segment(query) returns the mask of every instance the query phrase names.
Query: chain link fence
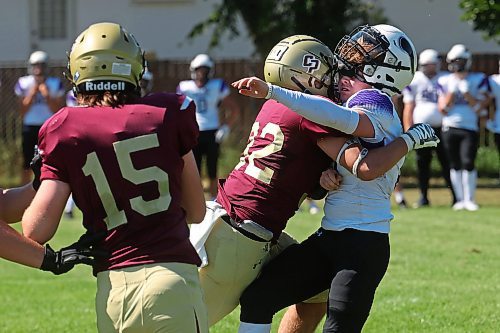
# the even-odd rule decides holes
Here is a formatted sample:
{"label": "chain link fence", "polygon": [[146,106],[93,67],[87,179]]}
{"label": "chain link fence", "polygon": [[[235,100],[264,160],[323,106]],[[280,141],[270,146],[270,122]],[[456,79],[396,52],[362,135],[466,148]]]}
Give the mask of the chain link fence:
{"label": "chain link fence", "polygon": [[[22,165],[21,139],[22,119],[18,111],[18,100],[14,93],[14,87],[19,77],[26,75],[27,69],[25,63],[0,63],[0,186],[12,186],[18,184]],[[190,75],[189,70],[189,61],[149,61],[149,67],[154,76],[154,91],[175,91],[179,81],[188,79]],[[232,94],[241,107],[241,115],[226,145],[234,148],[240,152],[246,143],[249,131],[258,111],[264,101],[242,97],[233,89]],[[257,76],[262,77],[263,63],[259,61],[247,60],[228,60],[217,62],[215,68],[216,77],[221,77],[228,83],[246,76]],[[479,71],[488,74],[498,73],[499,54],[488,54],[484,55],[475,55],[473,61],[473,71]],[[62,75],[66,64],[60,63],[51,63],[49,67],[49,75],[61,78],[67,90],[71,88],[69,83]],[[492,145],[493,141],[482,127],[481,140],[481,145]]]}

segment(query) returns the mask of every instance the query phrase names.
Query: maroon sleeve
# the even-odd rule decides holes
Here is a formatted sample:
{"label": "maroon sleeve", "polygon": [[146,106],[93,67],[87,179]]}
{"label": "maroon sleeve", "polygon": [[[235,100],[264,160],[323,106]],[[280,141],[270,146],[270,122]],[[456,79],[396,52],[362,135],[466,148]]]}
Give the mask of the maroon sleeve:
{"label": "maroon sleeve", "polygon": [[199,128],[196,119],[195,113],[196,109],[194,101],[190,98],[184,95],[178,95],[178,99],[179,107],[180,112],[179,121],[176,127],[178,131],[180,147],[181,156],[183,156],[193,149],[193,147],[197,145],[199,132]]}
{"label": "maroon sleeve", "polygon": [[46,121],[39,131],[38,146],[42,159],[41,180],[48,179],[53,179],[62,181],[68,183],[68,176],[64,162],[64,144],[61,143],[58,134],[57,127],[63,122],[66,115],[66,111],[60,111]]}
{"label": "maroon sleeve", "polygon": [[317,142],[317,140],[326,137],[332,137],[330,136],[336,137],[347,136],[346,134],[339,131],[335,129],[325,126],[312,122],[302,117],[300,124],[300,129],[306,136],[310,138],[312,142]]}

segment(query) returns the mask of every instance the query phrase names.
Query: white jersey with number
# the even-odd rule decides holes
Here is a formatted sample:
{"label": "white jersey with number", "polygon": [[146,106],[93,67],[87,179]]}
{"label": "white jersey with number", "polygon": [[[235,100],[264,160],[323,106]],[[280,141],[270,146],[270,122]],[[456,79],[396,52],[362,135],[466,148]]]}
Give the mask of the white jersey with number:
{"label": "white jersey with number", "polygon": [[[321,222],[323,229],[340,231],[348,228],[366,231],[386,233],[390,232],[390,222],[392,218],[390,197],[397,181],[404,158],[402,158],[395,166],[382,176],[370,181],[363,181],[337,163],[338,171],[343,178],[341,185],[338,190],[329,192],[325,202],[325,215]],[[346,107],[361,110],[370,118],[376,133],[373,138],[359,138],[363,146],[369,149],[384,146],[402,134],[401,122],[389,96],[375,89],[366,89],[354,94],[346,103]]]}
{"label": "white jersey with number", "polygon": [[417,71],[411,83],[403,91],[403,102],[408,103],[415,102],[415,107],[413,113],[413,123],[427,123],[436,128],[440,128],[442,124],[442,115],[438,108],[438,78],[448,73],[441,72],[431,78],[427,77],[423,72]]}
{"label": "white jersey with number", "polygon": [[[478,122],[478,115],[472,107],[468,103],[462,93],[458,91],[455,93],[453,105],[449,109],[447,113],[443,118],[443,130],[450,128],[457,128],[475,131],[479,131]],[[475,99],[480,100],[484,99],[483,94],[488,92],[488,77],[483,73],[469,73],[465,79],[468,83],[469,88],[469,92]],[[439,88],[439,93],[443,95],[449,92],[453,86],[457,84],[458,77],[452,73],[441,77],[438,79]]]}
{"label": "white jersey with number", "polygon": [[495,115],[493,121],[494,121],[494,125],[495,133],[500,133],[500,74],[494,74],[496,75],[492,75],[489,77],[489,81],[491,92],[492,94],[495,99]]}
{"label": "white jersey with number", "polygon": [[187,96],[194,100],[196,107],[196,117],[200,131],[214,130],[219,128],[220,124],[219,119],[219,113],[218,108],[221,101],[231,93],[228,86],[221,78],[214,78],[216,79],[211,79],[202,87],[198,87],[193,80],[180,81],[176,91]]}

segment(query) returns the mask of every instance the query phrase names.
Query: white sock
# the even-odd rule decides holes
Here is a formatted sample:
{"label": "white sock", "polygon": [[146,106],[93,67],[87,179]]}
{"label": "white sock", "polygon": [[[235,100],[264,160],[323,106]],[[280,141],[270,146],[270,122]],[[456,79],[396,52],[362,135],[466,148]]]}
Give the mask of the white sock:
{"label": "white sock", "polygon": [[462,178],[462,170],[450,169],[450,177],[452,185],[456,198],[457,202],[462,202],[464,199],[463,183]]}
{"label": "white sock", "polygon": [[463,170],[462,174],[463,180],[464,196],[464,200],[467,201],[474,202],[475,193],[476,189],[477,177],[477,172],[475,169],[470,171],[464,170]]}
{"label": "white sock", "polygon": [[400,204],[399,203],[403,202],[404,198],[404,195],[402,191],[396,191],[398,192],[393,192],[394,194],[394,196],[396,203]]}
{"label": "white sock", "polygon": [[238,333],[270,333],[271,328],[271,324],[258,324],[250,323],[240,322]]}
{"label": "white sock", "polygon": [[70,195],[67,202],[65,206],[64,212],[67,213],[73,212],[72,211],[73,209],[75,204],[73,200],[72,195]]}

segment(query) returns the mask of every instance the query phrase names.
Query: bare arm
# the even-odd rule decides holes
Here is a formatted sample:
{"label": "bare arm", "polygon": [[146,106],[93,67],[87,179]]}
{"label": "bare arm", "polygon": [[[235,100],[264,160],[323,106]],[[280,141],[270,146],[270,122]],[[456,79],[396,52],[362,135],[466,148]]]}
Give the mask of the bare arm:
{"label": "bare arm", "polygon": [[11,261],[38,269],[41,266],[44,256],[45,251],[43,246],[30,239],[25,237],[4,222],[0,220],[0,257],[5,259]]}
{"label": "bare arm", "polygon": [[31,183],[29,183],[21,187],[9,189],[0,189],[0,220],[4,221],[8,223],[14,223],[20,221],[25,210],[31,202],[36,192],[35,191]]}
{"label": "bare arm", "polygon": [[[357,177],[365,181],[372,180],[381,176],[397,164],[408,152],[408,147],[403,139],[398,138],[385,146],[370,150],[366,156],[359,163],[357,169]],[[336,160],[344,144],[349,139],[342,137],[330,137],[318,140],[318,145],[331,159]],[[363,148],[360,144],[352,144],[343,152],[339,161],[342,166],[351,172],[355,163]]]}
{"label": "bare arm", "polygon": [[226,124],[230,127],[233,128],[234,125],[240,116],[240,107],[233,96],[229,95],[228,94],[221,102],[221,107],[224,111],[223,116],[221,123]]}
{"label": "bare arm", "polygon": [[410,127],[414,125],[413,118],[413,114],[415,107],[415,103],[414,101],[412,102],[404,103],[403,112],[403,130],[405,131],[409,129]]}
{"label": "bare arm", "polygon": [[38,93],[38,85],[36,85],[32,87],[32,88],[26,96],[18,98],[19,102],[19,111],[21,115],[22,116],[23,116],[27,113],[33,102],[37,93]]}
{"label": "bare arm", "polygon": [[183,156],[184,164],[181,181],[182,195],[182,199],[181,206],[185,209],[187,222],[196,224],[201,222],[205,216],[206,208],[202,184],[192,150],[190,152]]}
{"label": "bare arm", "polygon": [[70,194],[70,188],[68,184],[57,180],[45,180],[41,183],[40,188],[32,202],[24,214],[22,220],[22,227],[24,235],[38,243],[43,244],[52,238],[56,231],[60,221],[65,205]]}
{"label": "bare arm", "polygon": [[52,113],[56,113],[63,105],[64,101],[64,97],[52,97],[45,83],[41,83],[43,84],[40,84],[39,90],[42,95],[45,99]]}

